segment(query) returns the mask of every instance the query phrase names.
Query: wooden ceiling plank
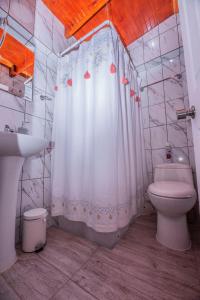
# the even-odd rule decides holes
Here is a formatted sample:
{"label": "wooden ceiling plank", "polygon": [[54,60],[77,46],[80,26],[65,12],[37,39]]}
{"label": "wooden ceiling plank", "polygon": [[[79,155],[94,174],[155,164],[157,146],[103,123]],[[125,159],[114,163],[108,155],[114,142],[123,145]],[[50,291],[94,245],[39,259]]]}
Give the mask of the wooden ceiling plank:
{"label": "wooden ceiling plank", "polygon": [[67,35],[70,36],[72,36],[74,34],[86,23],[100,10],[111,0],[99,0],[93,7],[93,8],[88,11],[85,16],[85,17],[80,20],[81,21],[76,24],[76,22],[72,27],[68,29]]}

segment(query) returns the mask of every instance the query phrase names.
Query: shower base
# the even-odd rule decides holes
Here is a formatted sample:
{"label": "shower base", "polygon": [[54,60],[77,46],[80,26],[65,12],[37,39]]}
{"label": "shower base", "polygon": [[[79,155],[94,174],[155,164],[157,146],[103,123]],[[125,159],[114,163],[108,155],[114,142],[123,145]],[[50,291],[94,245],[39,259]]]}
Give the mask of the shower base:
{"label": "shower base", "polygon": [[[63,229],[63,230],[79,236],[87,239],[91,241],[95,242],[100,245],[111,249],[116,245],[121,238],[126,232],[129,226],[129,225],[114,232],[107,233],[97,232],[91,228],[86,225],[86,224],[82,222],[72,221],[69,220],[64,217],[60,216],[59,218],[58,216],[58,226]],[[131,224],[134,220],[134,218],[131,222]]]}

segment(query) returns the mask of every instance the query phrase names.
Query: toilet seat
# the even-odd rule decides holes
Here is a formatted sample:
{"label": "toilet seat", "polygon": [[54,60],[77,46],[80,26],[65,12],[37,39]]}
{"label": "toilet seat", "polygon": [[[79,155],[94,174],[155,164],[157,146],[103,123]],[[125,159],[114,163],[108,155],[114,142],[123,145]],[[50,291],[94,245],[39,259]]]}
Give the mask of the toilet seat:
{"label": "toilet seat", "polygon": [[179,199],[184,198],[190,198],[195,196],[197,194],[196,193],[193,186],[189,184],[184,182],[172,181],[157,181],[149,185],[148,192],[152,194],[160,197],[173,198]]}

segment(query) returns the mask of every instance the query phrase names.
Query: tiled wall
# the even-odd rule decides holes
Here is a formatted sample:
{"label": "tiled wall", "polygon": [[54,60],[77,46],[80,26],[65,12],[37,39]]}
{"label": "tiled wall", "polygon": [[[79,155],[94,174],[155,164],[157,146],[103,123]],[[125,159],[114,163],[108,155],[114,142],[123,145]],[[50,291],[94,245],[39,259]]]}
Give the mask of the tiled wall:
{"label": "tiled wall", "polygon": [[[53,115],[54,89],[56,82],[57,54],[66,48],[68,43],[64,38],[64,28],[62,25],[43,4],[41,0],[37,0],[36,4],[34,34],[33,39],[36,46],[35,53],[35,67],[33,87],[33,101],[31,102],[4,92],[0,90],[0,131],[4,129],[5,123],[16,129],[22,124],[22,121],[29,122],[25,125],[29,130],[30,134],[46,138],[50,142],[51,136]],[[25,161],[18,190],[17,219],[16,218],[17,229],[16,240],[19,240],[21,228],[21,217],[24,211],[31,208],[40,207],[44,207],[48,208],[50,204],[50,185],[51,167],[50,169],[51,154],[46,150],[38,155],[30,158]],[[11,0],[10,13],[31,32],[33,26],[28,22],[27,15],[29,16],[29,20],[33,19],[34,11],[34,0]],[[0,7],[6,10],[8,7],[8,1],[0,2]],[[42,95],[47,96],[50,100],[41,101],[40,96]],[[23,8],[29,10],[23,15]],[[20,11],[20,14],[15,13]]]}
{"label": "tiled wall", "polygon": [[152,182],[152,176],[155,165],[166,162],[166,155],[165,148],[167,141],[172,146],[172,158],[173,162],[190,163],[195,171],[193,144],[192,137],[191,124],[191,120],[181,120],[177,121],[176,114],[176,109],[189,108],[183,47],[182,43],[181,32],[178,15],[173,15],[129,46],[131,56],[142,80],[142,84],[141,101],[145,144],[145,148],[149,178],[149,182]]}

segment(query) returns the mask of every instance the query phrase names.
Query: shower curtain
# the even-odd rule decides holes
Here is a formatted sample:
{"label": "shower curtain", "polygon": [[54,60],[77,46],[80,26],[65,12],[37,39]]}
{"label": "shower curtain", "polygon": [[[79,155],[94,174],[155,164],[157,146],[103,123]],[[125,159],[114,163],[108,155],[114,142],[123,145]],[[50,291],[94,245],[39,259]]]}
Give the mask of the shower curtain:
{"label": "shower curtain", "polygon": [[133,216],[140,214],[143,208],[146,179],[146,173],[140,115],[139,94],[135,72],[128,56],[115,30],[109,27],[102,29],[92,37],[90,41],[82,43],[79,48],[59,60],[57,86],[54,114],[53,133],[53,139],[55,143],[55,148],[53,153],[52,174],[52,200],[51,211],[53,216],[61,215],[72,221],[80,221],[85,223],[90,227],[99,232],[112,232],[127,225]]}

